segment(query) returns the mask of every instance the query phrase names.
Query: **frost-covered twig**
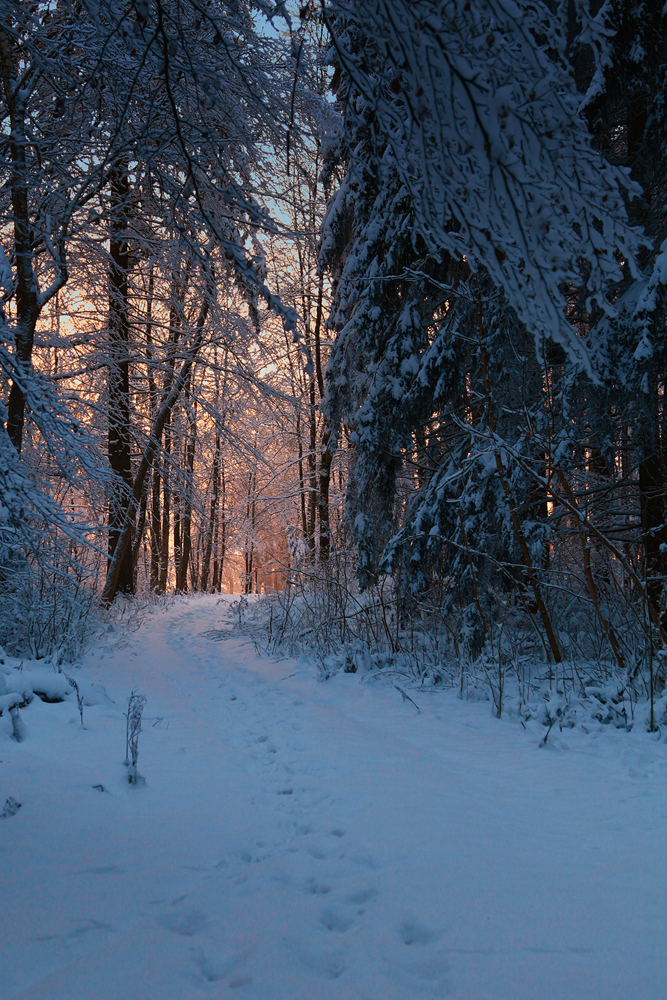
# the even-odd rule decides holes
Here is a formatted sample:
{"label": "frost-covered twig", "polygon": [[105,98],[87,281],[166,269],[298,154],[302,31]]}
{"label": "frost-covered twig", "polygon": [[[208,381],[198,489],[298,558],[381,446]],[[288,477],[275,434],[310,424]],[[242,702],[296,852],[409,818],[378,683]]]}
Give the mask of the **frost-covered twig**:
{"label": "frost-covered twig", "polygon": [[137,769],[138,753],[138,741],[141,730],[141,722],[143,710],[147,700],[145,696],[136,694],[132,691],[129,701],[126,716],[127,723],[126,730],[126,755],[125,764],[128,768],[128,779],[130,784],[136,784],[138,779]]}
{"label": "frost-covered twig", "polygon": [[8,818],[15,815],[21,807],[22,804],[12,797],[10,795],[5,801],[2,811],[0,813],[0,819]]}
{"label": "frost-covered twig", "polygon": [[83,705],[84,707],[83,698],[78,684],[75,679],[65,674],[65,676],[70,686],[74,691],[76,695],[77,703],[81,724],[83,727]]}
{"label": "frost-covered twig", "polygon": [[414,701],[401,687],[394,683],[394,687],[402,696],[403,702],[408,701],[416,708],[418,712],[421,712],[420,708]]}

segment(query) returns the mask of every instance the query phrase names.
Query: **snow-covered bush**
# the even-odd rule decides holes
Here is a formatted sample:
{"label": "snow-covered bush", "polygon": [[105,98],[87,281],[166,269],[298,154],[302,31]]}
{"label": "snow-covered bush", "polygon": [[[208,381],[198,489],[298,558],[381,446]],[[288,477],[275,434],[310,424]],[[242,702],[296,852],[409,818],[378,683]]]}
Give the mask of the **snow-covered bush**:
{"label": "snow-covered bush", "polygon": [[[568,728],[577,725],[588,729],[609,725],[626,730],[638,726],[651,730],[667,724],[667,659],[651,648],[648,634],[626,620],[623,635],[625,646],[633,649],[622,671],[600,633],[594,609],[583,599],[549,603],[566,654],[557,664],[526,616],[525,609],[502,594],[490,594],[487,636],[481,648],[469,621],[475,604],[441,607],[413,601],[404,603],[389,576],[362,591],[348,565],[346,575],[334,576],[292,571],[285,589],[244,605],[243,618],[232,608],[231,628],[220,632],[219,638],[241,633],[272,655],[302,655],[315,663],[322,682],[339,673],[354,673],[366,680],[385,680],[429,693],[445,688],[455,688],[463,699],[488,701],[493,715],[525,722],[536,719],[546,727]],[[621,608],[616,606],[617,622],[621,617]]]}
{"label": "snow-covered bush", "polygon": [[0,606],[0,644],[12,655],[34,659],[46,657],[56,653],[62,662],[73,662],[101,623],[97,596],[91,585],[73,574],[63,573],[48,573],[25,565],[12,579],[3,582]]}

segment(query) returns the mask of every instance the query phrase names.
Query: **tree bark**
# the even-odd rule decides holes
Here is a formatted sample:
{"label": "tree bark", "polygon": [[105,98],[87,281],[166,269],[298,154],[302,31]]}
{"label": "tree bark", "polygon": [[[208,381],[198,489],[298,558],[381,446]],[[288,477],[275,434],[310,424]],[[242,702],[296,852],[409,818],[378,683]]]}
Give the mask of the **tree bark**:
{"label": "tree bark", "polygon": [[[150,589],[153,593],[159,590],[159,571],[161,556],[162,541],[161,526],[161,509],[160,496],[161,482],[159,458],[156,454],[152,478],[151,521],[151,550],[150,573]],[[159,440],[156,445],[159,447]]]}
{"label": "tree bark", "polygon": [[40,293],[38,278],[34,268],[34,245],[37,241],[30,219],[26,150],[31,144],[27,133],[22,96],[19,91],[16,76],[16,63],[18,58],[13,37],[0,26],[0,65],[3,95],[9,114],[10,135],[9,142],[10,165],[8,183],[11,193],[14,257],[16,279],[15,292],[16,320],[14,332],[14,361],[16,376],[12,381],[7,407],[7,434],[19,454],[22,448],[26,406],[25,382],[30,375],[35,329],[42,309],[46,303],[67,281],[68,274],[64,256],[64,243],[59,244],[59,257],[54,262],[57,268],[57,277],[46,292]]}
{"label": "tree bark", "polygon": [[296,429],[298,448],[299,491],[302,529],[304,539],[308,540],[308,519],[306,505],[306,491],[303,460],[303,447],[301,435],[301,416],[297,412]]}
{"label": "tree bark", "polygon": [[[110,562],[113,557],[128,513],[133,509],[130,424],[128,281],[129,247],[127,236],[127,201],[129,194],[127,166],[124,162],[112,172],[110,181],[112,209],[110,240],[108,328],[109,338],[108,401],[108,459],[115,481],[111,488],[108,506],[109,531],[108,536],[108,557]],[[126,593],[134,593],[132,549],[129,545],[124,554],[118,577],[117,589]]]}
{"label": "tree bark", "polygon": [[321,442],[320,461],[319,492],[319,557],[321,563],[326,563],[330,560],[331,548],[330,507],[329,501],[331,468],[333,457],[333,452],[331,448],[331,427],[329,421],[325,419]]}
{"label": "tree bark", "polygon": [[206,591],[208,586],[208,580],[210,569],[218,511],[220,464],[220,435],[216,434],[212,476],[210,510],[203,555],[200,587],[202,591]]}
{"label": "tree bark", "polygon": [[309,448],[307,457],[308,465],[308,519],[307,523],[308,533],[308,546],[312,562],[315,560],[315,547],[316,518],[318,506],[317,457],[317,420],[315,400],[315,381],[312,374],[309,378],[309,427],[310,433]]}
{"label": "tree bark", "polygon": [[250,472],[248,476],[248,486],[246,510],[246,522],[245,559],[245,570],[244,593],[248,594],[252,592],[253,578],[254,541],[255,525],[256,503],[254,495],[256,476],[255,472]]}
{"label": "tree bark", "polygon": [[[320,458],[318,500],[319,540],[319,561],[325,564],[329,561],[331,552],[330,501],[330,480],[333,457],[332,440],[332,427],[324,410],[320,448]],[[323,312],[324,271],[319,278],[316,316],[314,328],[315,370],[320,399],[320,407],[322,412],[325,393],[324,373],[322,364],[321,339]]]}
{"label": "tree bark", "polygon": [[665,475],[662,451],[658,437],[658,423],[656,414],[651,440],[645,442],[644,456],[639,466],[639,485],[642,531],[645,564],[646,592],[655,614],[667,625],[667,615],[665,610],[663,593],[667,574],[667,558],[665,551],[667,544],[667,528],[665,524]]}
{"label": "tree bark", "polygon": [[222,584],[222,576],[226,551],[226,487],[224,469],[224,462],[221,456],[220,461],[220,508],[219,515],[216,521],[215,550],[214,572],[213,579],[213,591],[220,593]]}
{"label": "tree bark", "polygon": [[165,593],[167,585],[169,561],[169,544],[171,507],[170,468],[171,442],[170,411],[165,422],[164,433],[162,484],[162,516],[161,539],[160,562],[158,584],[158,593]]}
{"label": "tree bark", "polygon": [[182,496],[181,539],[180,568],[177,577],[177,591],[184,593],[188,590],[187,578],[191,552],[192,493],[193,487],[194,464],[196,448],[196,408],[194,413],[189,412],[189,434],[186,442],[185,457],[185,478]]}
{"label": "tree bark", "polygon": [[[553,625],[541,591],[538,574],[534,564],[518,511],[517,504],[512,492],[500,449],[494,440],[494,456],[496,469],[510,513],[512,525],[526,571],[526,576],[533,593],[535,605],[545,631],[551,653],[556,663],[562,662],[562,655]],[[480,364],[486,399],[489,429],[494,439],[497,431],[494,400],[488,371],[485,336],[483,321],[481,296],[477,291],[476,314],[479,338]]]}

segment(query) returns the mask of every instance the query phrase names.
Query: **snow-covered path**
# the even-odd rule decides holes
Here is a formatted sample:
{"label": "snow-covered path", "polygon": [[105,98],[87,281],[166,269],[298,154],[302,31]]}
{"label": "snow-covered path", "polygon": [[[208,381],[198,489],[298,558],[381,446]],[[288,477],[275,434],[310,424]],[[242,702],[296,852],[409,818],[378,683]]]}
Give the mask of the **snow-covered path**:
{"label": "snow-covered path", "polygon": [[[667,993],[667,773],[664,744],[642,733],[562,734],[551,747],[538,749],[540,734],[491,718],[488,705],[466,704],[450,693],[415,695],[421,715],[395,691],[344,674],[318,685],[311,666],[262,658],[239,639],[215,643],[200,634],[219,625],[223,609],[209,596],[154,610],[121,648],[88,655],[82,673],[103,683],[111,700],[86,709],[83,730],[73,703],[46,705],[36,701],[23,712],[28,738],[19,745],[0,732],[0,804],[10,794],[24,804],[16,815],[0,821],[0,1000],[184,1000],[241,996],[263,1000],[400,1000],[432,996],[479,1000],[663,1000]],[[129,787],[124,776],[124,710],[132,687],[148,696],[138,762],[146,786]]]}

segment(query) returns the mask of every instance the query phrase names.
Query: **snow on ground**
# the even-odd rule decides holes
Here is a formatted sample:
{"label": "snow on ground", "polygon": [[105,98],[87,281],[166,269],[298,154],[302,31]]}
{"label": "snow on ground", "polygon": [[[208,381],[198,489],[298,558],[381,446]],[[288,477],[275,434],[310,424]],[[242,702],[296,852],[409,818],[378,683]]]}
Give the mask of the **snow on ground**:
{"label": "snow on ground", "polygon": [[[452,693],[414,694],[421,715],[393,689],[343,674],[319,685],[309,664],[260,658],[242,639],[213,643],[200,634],[221,624],[224,605],[202,596],[150,611],[136,633],[87,656],[77,676],[103,683],[110,698],[85,709],[82,729],[75,700],[49,705],[36,700],[22,712],[26,739],[16,744],[7,714],[0,721],[0,803],[13,796],[23,807],[0,821],[0,1000],[181,1000],[240,997],[274,1000],[402,1000],[444,996],[469,1000],[663,1000],[667,993],[666,837],[667,795],[665,744],[642,732],[553,733],[546,748],[537,747],[543,731],[493,719],[488,705],[463,703]],[[146,785],[129,786],[124,768],[125,708],[132,688],[148,696],[138,764]]]}

